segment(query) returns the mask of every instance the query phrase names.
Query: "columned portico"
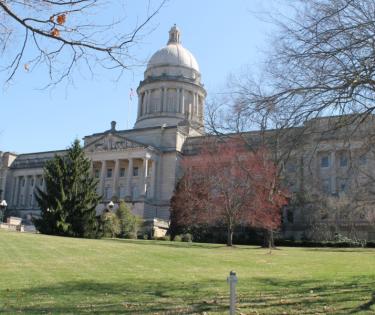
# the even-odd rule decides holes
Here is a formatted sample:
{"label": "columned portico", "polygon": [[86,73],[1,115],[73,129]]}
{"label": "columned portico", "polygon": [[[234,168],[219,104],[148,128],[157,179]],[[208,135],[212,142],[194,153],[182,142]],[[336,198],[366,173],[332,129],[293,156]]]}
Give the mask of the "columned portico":
{"label": "columned portico", "polygon": [[150,154],[140,149],[138,154],[131,152],[116,153],[113,155],[108,154],[108,159],[99,158],[94,155],[92,157],[92,167],[94,176],[98,177],[98,191],[103,197],[103,202],[106,202],[115,196],[120,199],[124,199],[128,201],[152,199],[155,197],[156,185],[156,175],[157,155],[154,153]]}

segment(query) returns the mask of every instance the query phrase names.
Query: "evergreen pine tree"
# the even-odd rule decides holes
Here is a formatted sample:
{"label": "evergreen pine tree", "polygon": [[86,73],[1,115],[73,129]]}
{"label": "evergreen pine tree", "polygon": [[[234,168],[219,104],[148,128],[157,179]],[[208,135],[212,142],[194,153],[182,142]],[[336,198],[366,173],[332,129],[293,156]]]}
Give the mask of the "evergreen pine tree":
{"label": "evergreen pine tree", "polygon": [[100,200],[96,192],[97,180],[92,177],[90,170],[90,162],[85,156],[83,149],[80,145],[79,140],[75,140],[65,156],[56,156],[50,161],[46,165],[44,169],[45,190],[37,188],[35,195],[38,203],[41,209],[41,218],[34,220],[35,226],[41,233],[58,235],[81,237],[91,237],[95,236],[97,223],[95,209]]}

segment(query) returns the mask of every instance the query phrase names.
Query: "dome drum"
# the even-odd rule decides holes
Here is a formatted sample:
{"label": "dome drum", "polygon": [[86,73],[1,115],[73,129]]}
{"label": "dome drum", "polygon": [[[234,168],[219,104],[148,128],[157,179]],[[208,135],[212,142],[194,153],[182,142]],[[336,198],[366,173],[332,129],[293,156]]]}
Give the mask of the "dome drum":
{"label": "dome drum", "polygon": [[[197,89],[196,87],[193,89],[186,84],[170,85],[161,86],[155,85],[154,87],[140,88],[138,91],[139,99],[138,112],[137,127],[147,127],[154,123],[155,119],[152,121],[147,121],[148,119],[155,118],[163,119],[168,117],[171,118],[176,118],[173,120],[169,119],[169,124],[177,125],[179,123],[183,120],[194,121],[199,124],[203,125],[204,106],[205,92],[203,88]],[[162,123],[166,123],[164,119]]]}

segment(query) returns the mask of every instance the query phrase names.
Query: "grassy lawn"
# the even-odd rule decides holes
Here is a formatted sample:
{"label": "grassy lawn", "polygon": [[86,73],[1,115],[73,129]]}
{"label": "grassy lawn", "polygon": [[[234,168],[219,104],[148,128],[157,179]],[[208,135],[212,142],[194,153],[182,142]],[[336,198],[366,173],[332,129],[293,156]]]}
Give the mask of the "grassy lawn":
{"label": "grassy lawn", "polygon": [[92,240],[54,237],[41,235],[0,231],[1,254],[0,259],[0,314],[227,314],[228,288],[226,278],[230,270],[235,270],[238,275],[239,314],[375,314],[375,249],[320,249],[282,248],[269,255],[267,251],[256,247],[242,246],[234,248],[218,245],[131,240]]}

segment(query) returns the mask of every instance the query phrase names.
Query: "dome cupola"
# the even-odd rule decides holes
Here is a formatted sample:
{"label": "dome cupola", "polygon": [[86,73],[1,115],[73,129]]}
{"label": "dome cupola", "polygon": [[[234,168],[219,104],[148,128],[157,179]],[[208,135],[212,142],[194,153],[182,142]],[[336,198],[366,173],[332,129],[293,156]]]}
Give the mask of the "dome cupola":
{"label": "dome cupola", "polygon": [[135,128],[151,127],[165,125],[174,125],[186,123],[203,127],[203,110],[206,93],[201,82],[201,76],[199,70],[199,66],[195,58],[191,52],[182,46],[180,39],[181,33],[175,24],[169,31],[169,38],[166,46],[154,53],[148,62],[143,81],[141,81],[137,91],[139,100],[138,105],[138,114]]}

